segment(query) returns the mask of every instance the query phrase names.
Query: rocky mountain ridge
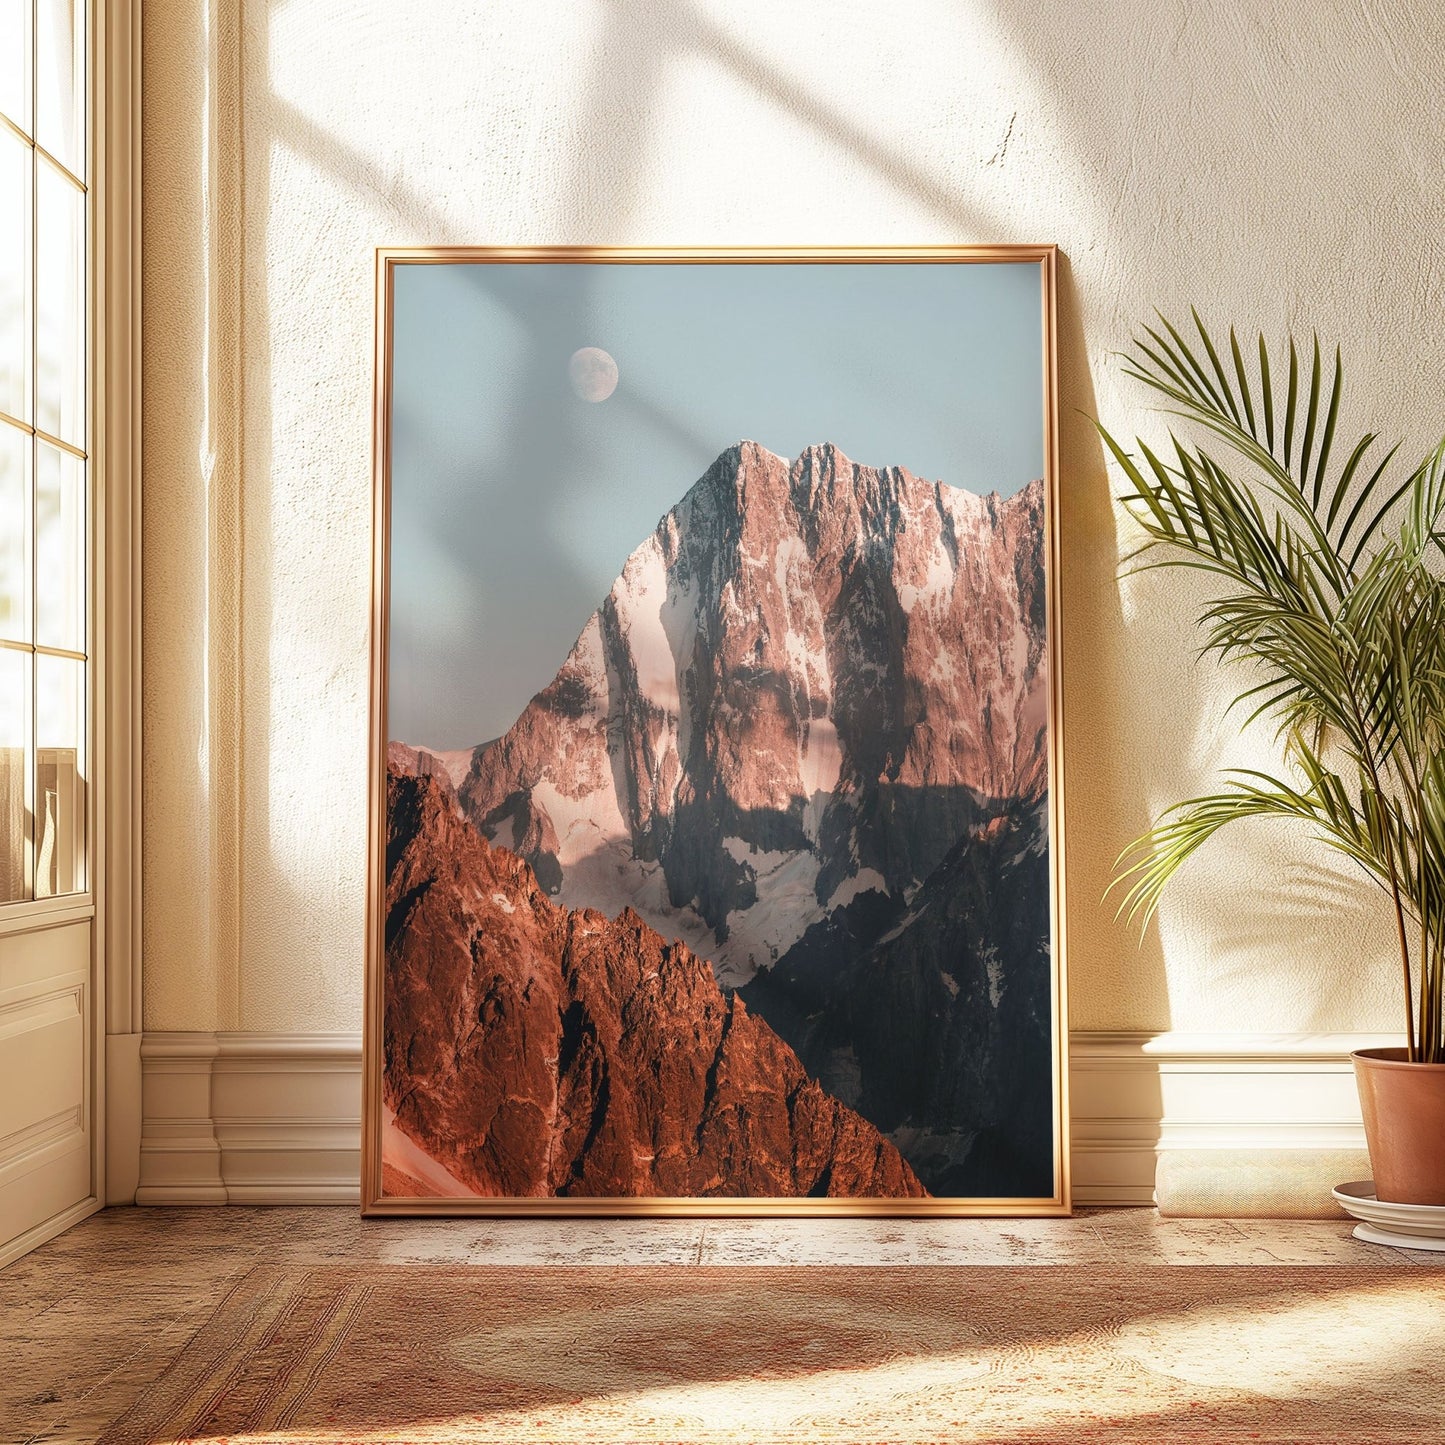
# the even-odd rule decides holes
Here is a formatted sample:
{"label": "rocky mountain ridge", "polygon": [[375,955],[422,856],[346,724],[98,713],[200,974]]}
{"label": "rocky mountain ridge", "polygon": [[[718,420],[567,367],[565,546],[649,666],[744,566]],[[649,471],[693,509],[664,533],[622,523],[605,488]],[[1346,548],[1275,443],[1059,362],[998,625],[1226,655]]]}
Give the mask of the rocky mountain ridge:
{"label": "rocky mountain ridge", "polygon": [[708,964],[683,944],[663,939],[630,909],[616,917],[558,906],[541,888],[526,861],[483,840],[463,819],[438,775],[388,769],[383,1104],[410,1147],[386,1161],[393,1179],[417,1179],[416,1150],[478,1196],[823,1196],[920,1197],[925,1190],[893,1144],[808,1076],[791,1048],[737,996],[722,993]]}

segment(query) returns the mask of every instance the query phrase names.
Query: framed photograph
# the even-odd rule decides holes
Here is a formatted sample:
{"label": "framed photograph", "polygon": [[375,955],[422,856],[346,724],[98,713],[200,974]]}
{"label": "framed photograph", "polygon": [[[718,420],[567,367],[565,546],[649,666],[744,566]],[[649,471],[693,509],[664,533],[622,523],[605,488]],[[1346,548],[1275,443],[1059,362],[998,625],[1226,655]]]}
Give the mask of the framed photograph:
{"label": "framed photograph", "polygon": [[1067,1213],[1054,247],[1013,246],[862,251],[388,250],[378,253],[374,627],[363,1208],[366,1213],[825,1214]]}

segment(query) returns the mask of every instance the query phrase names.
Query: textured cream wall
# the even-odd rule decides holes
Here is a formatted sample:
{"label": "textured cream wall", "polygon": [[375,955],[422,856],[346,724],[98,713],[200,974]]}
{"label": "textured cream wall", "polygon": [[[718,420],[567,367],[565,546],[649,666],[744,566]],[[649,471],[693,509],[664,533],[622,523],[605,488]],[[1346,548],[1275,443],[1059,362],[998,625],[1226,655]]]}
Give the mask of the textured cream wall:
{"label": "textured cream wall", "polygon": [[1111,355],[1155,304],[1175,314],[1195,300],[1216,321],[1311,326],[1343,341],[1355,384],[1347,422],[1410,435],[1415,449],[1441,424],[1442,150],[1437,57],[1445,51],[1445,11],[1426,0],[1212,0],[1167,4],[1096,0],[842,0],[554,0],[529,4],[148,0],[145,11],[146,1025],[151,1028],[355,1029],[362,1009],[373,246],[428,243],[829,244],[1056,241],[1062,246],[1063,524],[1071,994],[1075,1028],[1369,1029],[1396,1025],[1388,933],[1361,888],[1297,838],[1260,829],[1216,844],[1179,884],[1141,948],[1098,904],[1112,857],[1160,805],[1206,784],[1215,766],[1264,757],[1265,743],[1220,720],[1221,679],[1190,659],[1198,593],[1175,578],[1115,582],[1122,533],[1087,413],[1123,429],[1142,421],[1140,389],[1119,384]]}

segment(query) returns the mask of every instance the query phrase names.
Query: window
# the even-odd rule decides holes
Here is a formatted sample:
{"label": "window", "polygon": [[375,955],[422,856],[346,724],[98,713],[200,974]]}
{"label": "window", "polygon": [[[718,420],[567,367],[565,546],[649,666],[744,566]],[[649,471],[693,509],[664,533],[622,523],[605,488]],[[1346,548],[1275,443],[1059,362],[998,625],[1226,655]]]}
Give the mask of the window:
{"label": "window", "polygon": [[88,256],[91,215],[86,115],[86,6],[73,0],[0,0],[0,904],[78,893],[87,889],[88,694],[90,690]]}

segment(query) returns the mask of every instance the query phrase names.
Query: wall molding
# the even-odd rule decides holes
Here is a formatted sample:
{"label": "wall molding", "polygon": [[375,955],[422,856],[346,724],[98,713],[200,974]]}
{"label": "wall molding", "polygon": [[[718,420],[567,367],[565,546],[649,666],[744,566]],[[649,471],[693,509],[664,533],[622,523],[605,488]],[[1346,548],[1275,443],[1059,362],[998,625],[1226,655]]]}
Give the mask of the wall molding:
{"label": "wall molding", "polygon": [[95,9],[94,179],[96,188],[93,355],[96,421],[94,443],[96,615],[94,857],[97,911],[95,945],[104,982],[97,1041],[105,1052],[96,1065],[100,1083],[97,1191],[106,1203],[129,1203],[135,1195],[142,1113],[139,1047],[142,1025],[141,970],[143,821],[142,817],[141,256],[142,0],[111,0]]}
{"label": "wall molding", "polygon": [[343,1204],[359,1202],[361,1067],[359,1035],[234,1032],[147,1032],[141,1044],[143,1115],[137,1204]]}
{"label": "wall molding", "polygon": [[1169,1214],[1337,1214],[1328,1189],[1346,1177],[1368,1177],[1368,1164],[1350,1054],[1353,1050],[1397,1042],[1392,1036],[1360,1033],[1128,1033],[1074,1032],[1070,1039],[1073,1193],[1078,1204],[1148,1204],[1156,1201]]}
{"label": "wall molding", "polygon": [[[1073,1033],[1070,1040],[1073,1198],[1080,1205],[1148,1205],[1156,1199],[1167,1213],[1334,1213],[1328,1188],[1364,1165],[1364,1142],[1349,1052],[1395,1041],[1385,1035],[1329,1033]],[[359,1034],[149,1032],[141,1043],[143,1118],[138,1204],[356,1203],[359,1198],[361,1047]]]}

